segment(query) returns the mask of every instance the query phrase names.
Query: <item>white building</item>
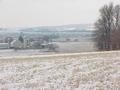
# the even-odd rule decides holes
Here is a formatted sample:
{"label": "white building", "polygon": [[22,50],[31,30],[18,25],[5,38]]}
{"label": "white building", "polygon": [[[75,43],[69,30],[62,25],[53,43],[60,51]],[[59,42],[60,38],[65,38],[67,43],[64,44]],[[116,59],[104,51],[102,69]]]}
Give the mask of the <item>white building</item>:
{"label": "white building", "polygon": [[8,49],[9,48],[9,44],[7,43],[0,43],[0,49]]}
{"label": "white building", "polygon": [[22,43],[22,42],[18,40],[15,40],[11,42],[11,47],[14,48],[24,48],[24,43]]}

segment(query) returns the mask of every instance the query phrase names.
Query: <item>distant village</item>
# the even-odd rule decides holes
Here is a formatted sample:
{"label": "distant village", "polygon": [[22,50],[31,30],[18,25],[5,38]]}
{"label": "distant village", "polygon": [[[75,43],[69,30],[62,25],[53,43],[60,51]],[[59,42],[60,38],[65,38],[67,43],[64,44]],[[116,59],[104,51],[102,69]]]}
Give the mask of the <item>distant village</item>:
{"label": "distant village", "polygon": [[16,50],[25,49],[49,49],[47,50],[51,51],[49,50],[54,51],[59,47],[57,45],[52,43],[51,39],[47,36],[35,37],[29,38],[31,37],[26,37],[22,34],[24,33],[19,33],[21,34],[17,37],[11,37],[13,36],[9,37],[1,38],[0,41],[0,49],[12,49]]}
{"label": "distant village", "polygon": [[46,53],[50,52],[54,53],[59,52],[57,53],[66,52],[70,52],[81,51],[85,51],[85,49],[86,47],[90,47],[86,51],[94,50],[94,48],[92,47],[94,44],[94,43],[91,38],[92,32],[90,31],[84,31],[86,32],[80,31],[75,31],[77,32],[69,31],[40,31],[40,29],[37,33],[37,31],[33,31],[36,29],[32,29],[32,31],[28,31],[30,30],[29,28],[27,32],[27,30],[23,30],[15,31],[10,32],[9,30],[7,31],[1,31],[0,34],[0,51],[18,51],[18,52],[25,51],[29,51],[33,50],[38,51],[42,53]]}

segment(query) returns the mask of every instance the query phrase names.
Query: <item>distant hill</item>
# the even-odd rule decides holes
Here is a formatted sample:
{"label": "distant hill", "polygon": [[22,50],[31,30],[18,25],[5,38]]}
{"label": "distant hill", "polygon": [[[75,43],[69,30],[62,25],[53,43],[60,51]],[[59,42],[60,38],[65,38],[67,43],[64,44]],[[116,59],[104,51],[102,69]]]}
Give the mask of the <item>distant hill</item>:
{"label": "distant hill", "polygon": [[52,37],[59,37],[57,36],[65,38],[68,37],[69,39],[69,37],[73,38],[71,37],[75,38],[73,37],[86,38],[91,38],[93,32],[92,31],[94,30],[93,25],[89,24],[71,24],[69,25],[53,26],[46,26],[32,27],[26,28],[28,27],[24,28],[15,28],[11,29],[7,28],[0,28],[0,36],[13,36],[17,37],[20,33],[21,32],[23,32],[25,36],[30,37],[30,36],[32,37],[46,35]]}
{"label": "distant hill", "polygon": [[69,24],[71,25],[67,25],[55,26],[46,26],[34,27],[21,29],[19,30],[23,31],[72,31],[76,30],[79,31],[83,31],[94,30],[93,25],[89,24]]}
{"label": "distant hill", "polygon": [[43,26],[33,27],[19,28],[0,28],[0,31],[52,31],[50,30],[54,31],[52,30],[57,31],[62,31],[66,30],[69,31],[70,29],[70,31],[74,30],[78,30],[82,31],[83,30],[88,30],[86,31],[90,30],[94,30],[94,28],[92,24],[68,24],[68,25],[54,26]]}

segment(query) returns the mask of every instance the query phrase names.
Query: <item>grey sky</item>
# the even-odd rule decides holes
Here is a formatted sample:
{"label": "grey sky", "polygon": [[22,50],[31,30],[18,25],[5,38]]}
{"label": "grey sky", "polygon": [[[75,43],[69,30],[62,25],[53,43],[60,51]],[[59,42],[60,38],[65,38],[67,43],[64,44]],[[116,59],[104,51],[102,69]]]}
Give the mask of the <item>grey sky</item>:
{"label": "grey sky", "polygon": [[97,18],[99,14],[99,8],[105,4],[110,2],[113,1],[115,4],[120,3],[120,1],[119,0],[1,0],[0,5],[0,27],[27,27],[34,26],[51,25],[56,25],[73,24],[77,24],[94,23]]}

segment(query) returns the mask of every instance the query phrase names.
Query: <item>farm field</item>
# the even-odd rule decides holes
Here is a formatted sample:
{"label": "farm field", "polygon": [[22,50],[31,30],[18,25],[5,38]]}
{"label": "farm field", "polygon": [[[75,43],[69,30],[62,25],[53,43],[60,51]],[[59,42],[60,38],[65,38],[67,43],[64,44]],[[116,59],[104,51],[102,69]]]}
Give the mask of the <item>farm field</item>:
{"label": "farm field", "polygon": [[81,53],[65,54],[45,55],[37,55],[27,56],[1,57],[0,60],[0,90],[120,90],[120,51],[114,51],[110,52],[101,52]]}
{"label": "farm field", "polygon": [[73,53],[78,52],[76,53],[81,52],[90,52],[98,50],[95,48],[94,42],[89,42],[85,41],[87,42],[54,42],[54,44],[57,44],[59,48],[57,48],[57,52],[50,52],[49,50],[45,49],[31,49],[21,50],[7,49],[0,49],[0,57],[11,56],[25,56],[28,55],[26,56],[31,55],[29,56],[34,55],[45,55],[59,53]]}
{"label": "farm field", "polygon": [[76,53],[83,52],[87,52],[96,51],[97,49],[95,47],[95,42],[91,41],[87,40],[89,41],[74,42],[55,42],[59,47],[58,51],[62,53],[73,53],[78,52]]}

